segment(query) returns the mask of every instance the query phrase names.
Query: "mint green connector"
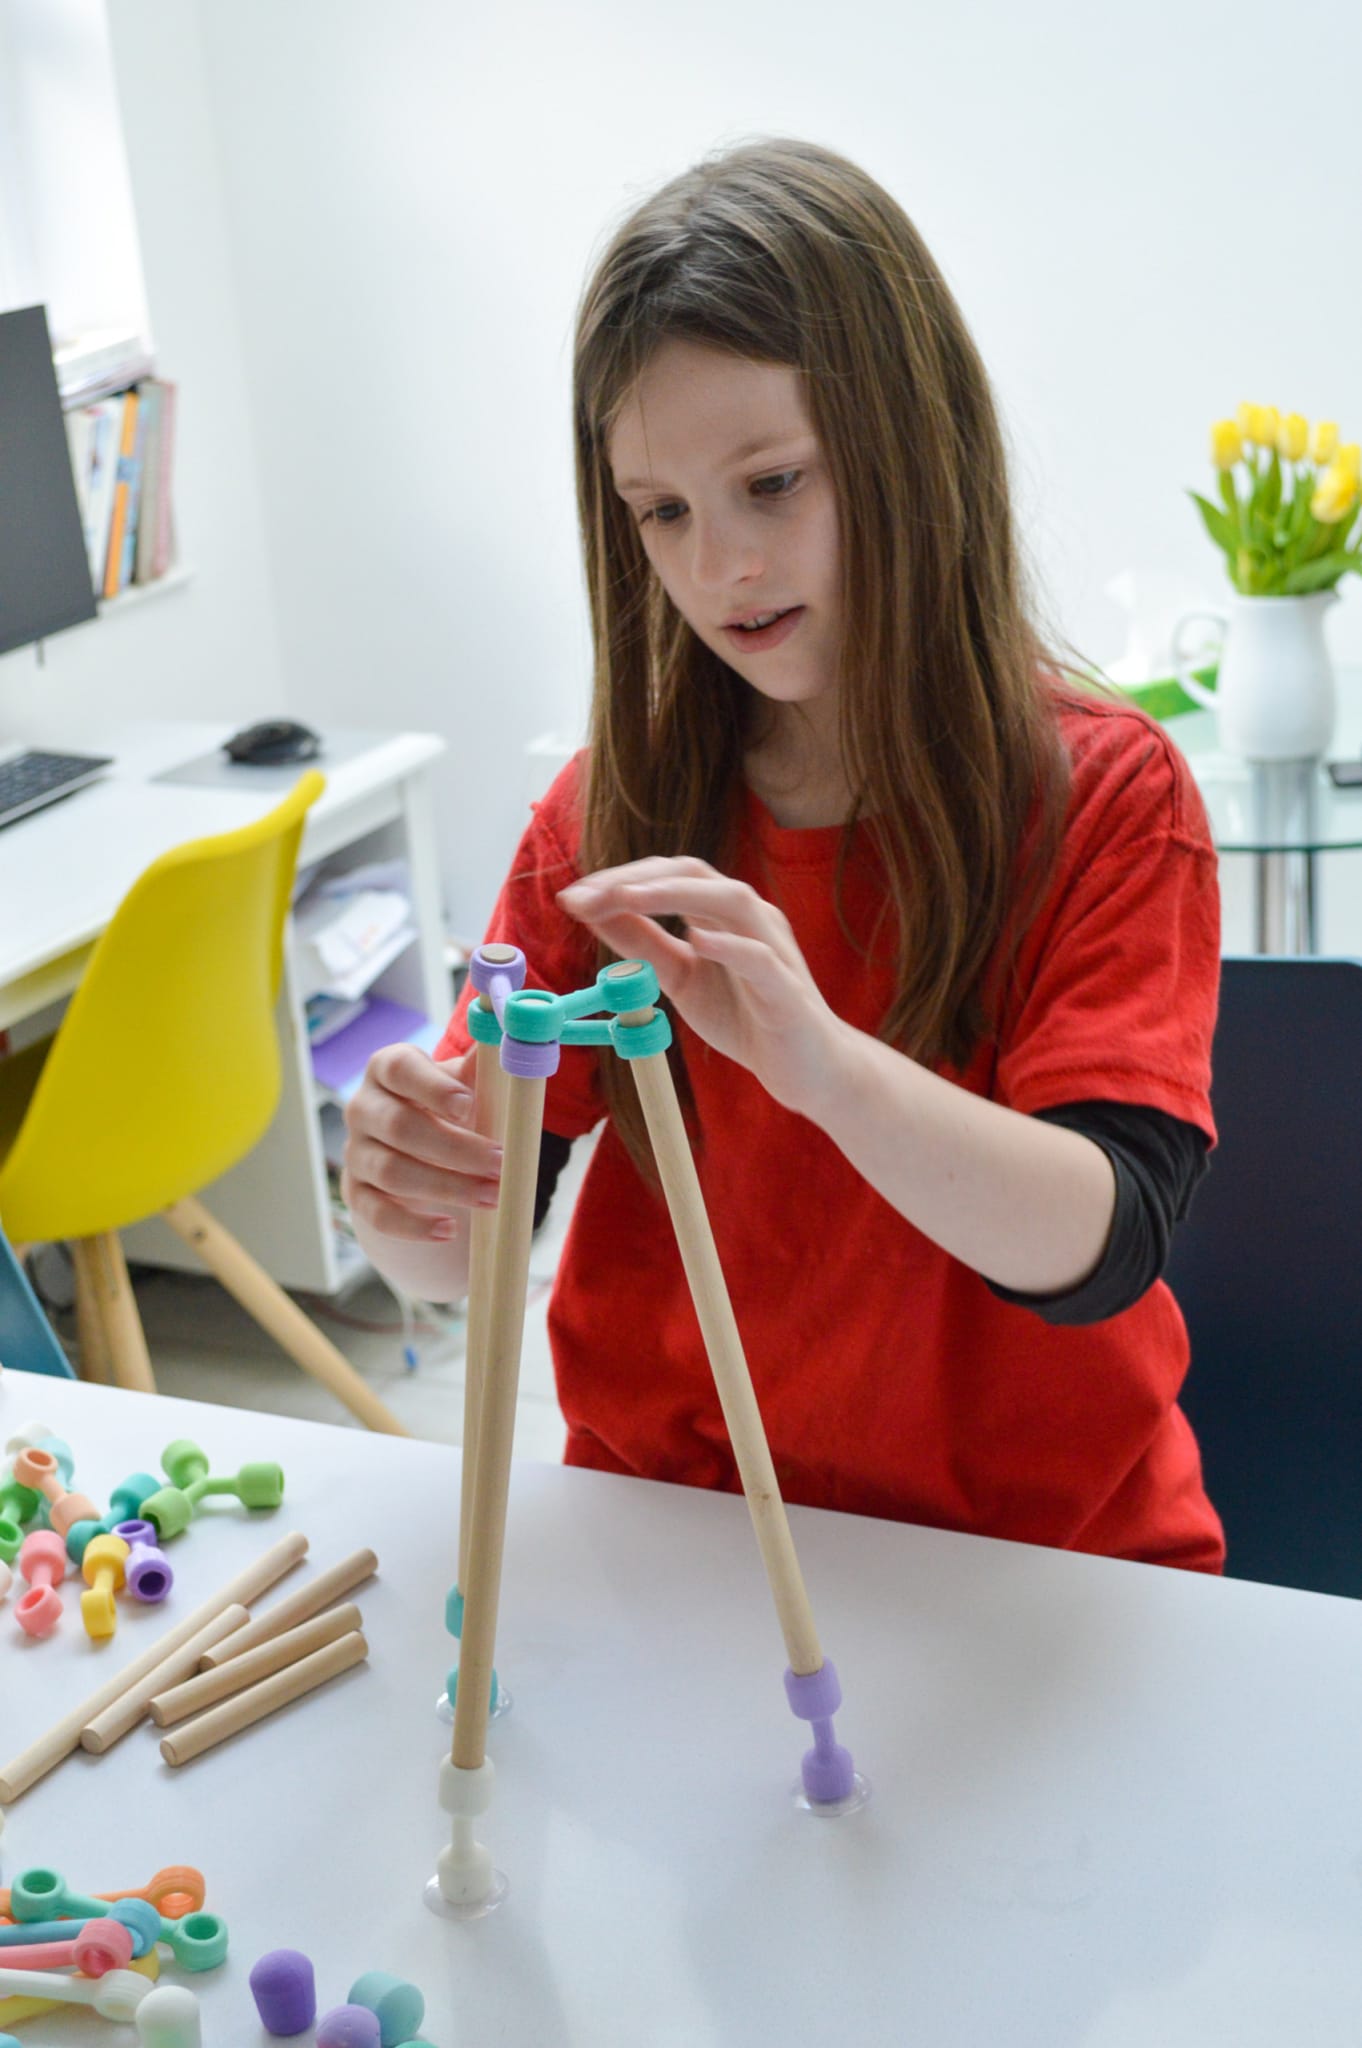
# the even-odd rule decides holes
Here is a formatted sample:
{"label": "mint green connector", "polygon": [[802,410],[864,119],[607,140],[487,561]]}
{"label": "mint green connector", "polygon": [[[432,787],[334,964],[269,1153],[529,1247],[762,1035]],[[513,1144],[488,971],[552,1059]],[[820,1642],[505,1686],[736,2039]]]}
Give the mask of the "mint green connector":
{"label": "mint green connector", "polygon": [[264,1462],[245,1464],[235,1476],[211,1476],[206,1455],[192,1440],[176,1440],[164,1450],[161,1463],[171,1482],[143,1501],[140,1515],[155,1526],[162,1542],[184,1531],[203,1498],[231,1494],[248,1509],[276,1509],[283,1498],[284,1476],[280,1465]]}
{"label": "mint green connector", "polygon": [[[473,1040],[490,1045],[499,1044],[505,1032],[522,1043],[559,1043],[566,1046],[612,1046],[622,1058],[640,1057],[667,1049],[672,1036],[669,1020],[660,1009],[646,1025],[624,1026],[617,1021],[622,1014],[657,1006],[660,995],[656,972],[645,962],[607,965],[588,988],[557,996],[546,990],[522,989],[507,996],[501,1024],[492,1011],[474,1003],[466,1016]],[[602,1011],[611,1013],[607,1018],[592,1014]]]}

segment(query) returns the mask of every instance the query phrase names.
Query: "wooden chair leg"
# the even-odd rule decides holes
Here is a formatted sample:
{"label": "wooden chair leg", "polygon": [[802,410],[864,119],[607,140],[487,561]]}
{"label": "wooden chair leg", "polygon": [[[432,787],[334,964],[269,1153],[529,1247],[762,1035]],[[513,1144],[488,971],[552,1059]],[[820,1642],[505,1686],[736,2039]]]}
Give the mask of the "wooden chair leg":
{"label": "wooden chair leg", "polygon": [[111,1231],[85,1241],[90,1249],[89,1263],[95,1312],[101,1326],[113,1382],[123,1389],[155,1393],[156,1387],[145,1338],[132,1291],[120,1239]]}
{"label": "wooden chair leg", "polygon": [[251,1315],[297,1364],[329,1389],[364,1425],[378,1432],[404,1436],[409,1434],[389,1408],[377,1397],[345,1357],[197,1199],[188,1196],[162,1212],[165,1220]]}
{"label": "wooden chair leg", "polygon": [[96,1258],[92,1239],[72,1240],[71,1249],[75,1277],[78,1366],[81,1377],[92,1382],[108,1384],[111,1378],[111,1359],[108,1341],[100,1311]]}

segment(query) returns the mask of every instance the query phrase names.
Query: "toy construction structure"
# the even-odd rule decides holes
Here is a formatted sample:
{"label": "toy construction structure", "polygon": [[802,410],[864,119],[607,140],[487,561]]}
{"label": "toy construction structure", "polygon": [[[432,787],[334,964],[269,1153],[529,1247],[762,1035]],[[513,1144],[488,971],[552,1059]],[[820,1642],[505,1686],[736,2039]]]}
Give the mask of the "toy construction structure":
{"label": "toy construction structure", "polygon": [[546,1080],[558,1069],[561,1044],[609,1046],[630,1064],[787,1651],[786,1692],[794,1714],[812,1725],[814,1745],[803,1757],[801,1801],[814,1811],[839,1814],[860,1804],[866,1790],[831,1725],[842,1695],[835,1670],[822,1653],[666,1056],[672,1033],[652,967],[634,961],[607,966],[585,990],[562,996],[525,987],[526,958],[515,946],[484,945],[472,956],[469,1026],[476,1045],[475,1129],[504,1143],[498,1207],[471,1215],[465,1418],[458,1583],[449,1603],[461,1647],[450,1758],[441,1766],[440,1804],[452,1819],[451,1838],[425,1891],[434,1909],[470,1917],[486,1911],[505,1893],[505,1881],[472,1830],[491,1799],[493,1769],[485,1754],[516,1404]]}

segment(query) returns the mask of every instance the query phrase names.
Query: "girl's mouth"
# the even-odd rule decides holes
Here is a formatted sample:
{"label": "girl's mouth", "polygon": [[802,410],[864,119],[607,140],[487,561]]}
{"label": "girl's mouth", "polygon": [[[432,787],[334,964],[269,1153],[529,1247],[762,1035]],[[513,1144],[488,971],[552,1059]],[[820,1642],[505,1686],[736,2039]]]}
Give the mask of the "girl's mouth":
{"label": "girl's mouth", "polygon": [[754,629],[729,625],[723,629],[726,636],[734,646],[741,647],[745,652],[763,651],[782,644],[796,628],[804,613],[804,606],[796,606],[778,615],[770,624]]}

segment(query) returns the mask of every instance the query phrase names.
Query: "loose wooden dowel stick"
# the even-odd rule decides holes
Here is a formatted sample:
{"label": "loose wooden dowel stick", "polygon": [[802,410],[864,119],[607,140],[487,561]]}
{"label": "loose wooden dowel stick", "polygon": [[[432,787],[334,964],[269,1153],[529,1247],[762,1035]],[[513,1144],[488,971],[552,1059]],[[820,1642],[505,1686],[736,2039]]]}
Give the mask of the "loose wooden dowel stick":
{"label": "loose wooden dowel stick", "polygon": [[545,1091],[544,1079],[508,1077],[505,1137],[488,1310],[484,1381],[477,1440],[464,1612],[451,1755],[454,1766],[475,1770],[483,1764],[493,1667],[511,1461]]}
{"label": "loose wooden dowel stick", "polygon": [[0,1804],[10,1804],[80,1744],[83,1729],[114,1703],[130,1694],[156,1668],[229,1605],[247,1605],[281,1578],[307,1551],[307,1538],[295,1531],[279,1541],[126,1666],[0,1771]]}
{"label": "loose wooden dowel stick", "polygon": [[[461,1460],[460,1522],[456,1583],[463,1592],[468,1569],[476,1447],[485,1374],[486,1324],[492,1258],[496,1239],[497,1210],[471,1210],[466,1334],[463,1439]],[[505,1132],[506,1082],[496,1045],[476,1043],[474,1128],[479,1134],[500,1140]],[[482,1008],[492,1008],[486,996],[476,999]]]}
{"label": "loose wooden dowel stick", "polygon": [[[792,1669],[805,1676],[822,1668],[823,1658],[767,1440],[665,1052],[630,1060],[667,1204]],[[647,1024],[654,1014],[652,1008],[621,1017],[623,1024]]]}
{"label": "loose wooden dowel stick", "polygon": [[164,1737],[160,1745],[162,1757],[171,1765],[182,1765],[368,1658],[368,1644],[363,1634],[355,1630],[245,1690]]}
{"label": "loose wooden dowel stick", "polygon": [[375,1553],[367,1548],[354,1552],[220,1642],[200,1658],[201,1669],[215,1669],[313,1617],[374,1575],[379,1564]]}
{"label": "loose wooden dowel stick", "polygon": [[204,1671],[155,1695],[149,1703],[150,1718],[160,1727],[170,1726],[288,1665],[298,1662],[313,1651],[361,1627],[361,1613],[357,1606],[350,1602],[319,1615],[214,1670]]}
{"label": "loose wooden dowel stick", "polygon": [[142,1719],[155,1695],[193,1676],[204,1651],[249,1620],[248,1609],[235,1603],[205,1624],[197,1633],[100,1714],[91,1719],[81,1730],[81,1746],[91,1753],[102,1754]]}

